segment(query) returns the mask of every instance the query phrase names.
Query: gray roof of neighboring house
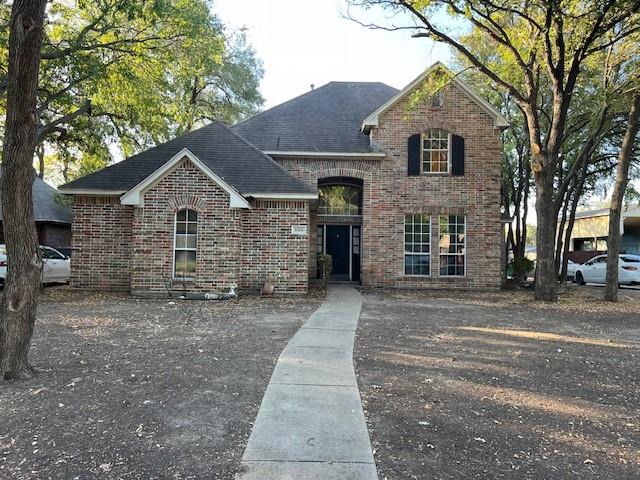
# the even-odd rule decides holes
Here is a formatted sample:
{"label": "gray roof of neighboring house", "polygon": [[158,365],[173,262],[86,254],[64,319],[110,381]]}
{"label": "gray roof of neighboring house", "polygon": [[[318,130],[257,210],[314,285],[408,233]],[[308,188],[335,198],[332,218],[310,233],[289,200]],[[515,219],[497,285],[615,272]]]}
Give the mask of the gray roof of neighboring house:
{"label": "gray roof of neighboring house", "polygon": [[91,174],[68,183],[59,188],[65,191],[76,189],[127,191],[134,187],[158,169],[184,148],[190,151],[219,177],[242,194],[260,193],[283,194],[313,193],[312,189],[240,136],[219,122],[213,122],[206,126],[188,133]]}
{"label": "gray roof of neighboring house", "polygon": [[[610,208],[600,208],[602,209],[597,209],[585,211],[576,212],[575,217],[576,219],[581,218],[587,218],[603,216],[609,216]],[[638,208],[638,205],[629,205],[622,207],[622,213],[624,214],[628,212],[632,211]]]}
{"label": "gray roof of neighboring house", "polygon": [[576,220],[578,218],[586,218],[593,217],[604,216],[609,214],[609,208],[601,208],[603,209],[599,209],[584,211],[576,212],[575,216]]}
{"label": "gray roof of neighboring house", "polygon": [[368,136],[360,131],[364,119],[399,91],[394,88],[380,82],[331,82],[325,85],[258,114],[234,126],[233,129],[263,151],[291,151],[348,153],[364,153],[372,151]]}
{"label": "gray roof of neighboring house", "polygon": [[[45,182],[37,176],[32,187],[34,214],[35,220],[39,222],[45,222],[67,224],[72,224],[72,214],[71,209],[57,202],[56,197],[58,193],[56,189]],[[2,219],[2,212],[0,208],[0,222]],[[3,174],[0,168],[0,176]]]}

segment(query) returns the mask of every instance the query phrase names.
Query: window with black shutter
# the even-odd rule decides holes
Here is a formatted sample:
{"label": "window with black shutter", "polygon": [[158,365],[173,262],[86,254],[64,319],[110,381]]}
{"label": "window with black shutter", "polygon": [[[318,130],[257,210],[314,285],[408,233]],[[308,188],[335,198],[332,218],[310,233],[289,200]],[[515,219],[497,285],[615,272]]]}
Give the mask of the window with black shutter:
{"label": "window with black shutter", "polygon": [[456,135],[451,134],[451,172],[453,176],[460,176],[464,175],[465,166],[464,143],[464,138]]}

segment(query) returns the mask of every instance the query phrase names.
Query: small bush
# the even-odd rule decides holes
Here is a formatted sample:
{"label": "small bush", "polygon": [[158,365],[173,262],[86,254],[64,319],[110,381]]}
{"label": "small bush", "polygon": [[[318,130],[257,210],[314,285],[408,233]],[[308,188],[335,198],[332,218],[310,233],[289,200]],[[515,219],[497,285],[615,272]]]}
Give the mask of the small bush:
{"label": "small bush", "polygon": [[513,278],[516,283],[524,283],[529,275],[534,269],[534,262],[524,257],[515,258],[509,265],[508,268],[512,272]]}
{"label": "small bush", "polygon": [[332,271],[332,256],[325,254],[320,254],[318,257],[318,265],[322,287],[325,287],[331,275]]}

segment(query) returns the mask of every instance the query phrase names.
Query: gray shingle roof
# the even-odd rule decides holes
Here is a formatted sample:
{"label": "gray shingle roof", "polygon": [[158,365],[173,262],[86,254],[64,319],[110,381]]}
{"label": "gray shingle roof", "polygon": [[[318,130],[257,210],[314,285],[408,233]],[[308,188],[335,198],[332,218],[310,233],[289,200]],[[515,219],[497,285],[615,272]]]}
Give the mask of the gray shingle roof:
{"label": "gray shingle roof", "polygon": [[[58,191],[37,176],[32,187],[34,214],[35,220],[39,222],[45,222],[67,224],[71,224],[72,220],[72,214],[71,209],[57,202],[56,198]],[[0,222],[2,219],[2,213],[0,208]],[[0,176],[3,174],[0,168]]]}
{"label": "gray shingle roof", "polygon": [[215,173],[242,194],[258,193],[285,194],[314,193],[311,188],[296,178],[273,160],[230,129],[219,122],[214,122],[204,127],[193,131],[140,153],[94,173],[70,182],[60,187],[63,191],[75,189],[119,190],[128,191],[150,175],[168,161],[182,149],[186,147]]}
{"label": "gray shingle roof", "polygon": [[362,121],[399,91],[385,84],[377,82],[331,82],[323,86],[258,114],[234,126],[234,130],[263,151],[343,152],[360,153],[371,151],[368,136],[361,132]]}

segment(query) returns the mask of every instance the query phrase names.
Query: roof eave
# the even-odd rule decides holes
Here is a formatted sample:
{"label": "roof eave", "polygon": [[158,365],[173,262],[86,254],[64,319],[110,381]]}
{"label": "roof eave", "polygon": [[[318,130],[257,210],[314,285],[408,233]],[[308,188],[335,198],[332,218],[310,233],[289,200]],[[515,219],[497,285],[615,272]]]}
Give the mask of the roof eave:
{"label": "roof eave", "polygon": [[383,152],[332,152],[310,151],[263,151],[263,153],[272,157],[308,157],[317,158],[321,157],[328,158],[360,158],[381,159],[387,155]]}
{"label": "roof eave", "polygon": [[127,192],[124,190],[120,190],[92,188],[72,188],[61,186],[58,190],[60,193],[68,195],[75,195],[98,196],[119,196]]}

